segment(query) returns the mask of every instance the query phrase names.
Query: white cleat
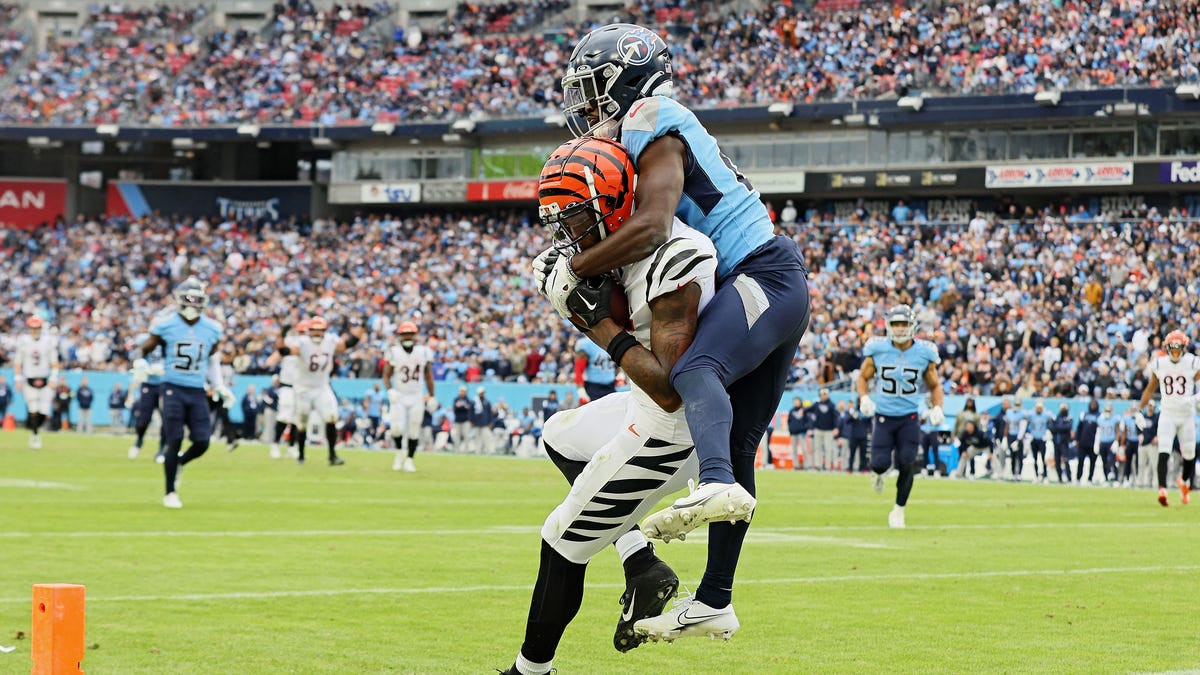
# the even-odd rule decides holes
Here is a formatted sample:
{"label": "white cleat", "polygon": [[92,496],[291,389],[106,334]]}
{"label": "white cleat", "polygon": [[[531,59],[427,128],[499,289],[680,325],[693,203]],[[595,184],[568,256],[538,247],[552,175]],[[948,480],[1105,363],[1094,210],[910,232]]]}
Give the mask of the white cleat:
{"label": "white cleat", "polygon": [[872,487],[877,494],[881,494],[885,485],[885,478],[886,474],[881,474],[875,473],[872,477]]}
{"label": "white cleat", "polygon": [[272,459],[280,459],[282,456],[280,448],[278,444],[274,443],[270,445],[269,452],[269,457]]}
{"label": "white cleat", "polygon": [[897,506],[889,513],[888,520],[889,527],[896,529],[903,529],[906,527],[905,518],[905,512],[903,507]]}
{"label": "white cleat", "polygon": [[297,449],[293,446],[289,446],[286,453],[286,456],[291,459],[299,459],[299,453]]}
{"label": "white cleat", "polygon": [[749,522],[757,502],[740,484],[702,483],[697,486],[689,479],[689,495],[678,499],[669,507],[651,515],[643,522],[642,529],[646,537],[667,542],[673,539],[683,540],[688,532],[706,523],[725,520],[732,522],[743,520]]}
{"label": "white cleat", "polygon": [[39,434],[34,434],[30,436],[29,445],[30,449],[42,449],[42,440]]}
{"label": "white cleat", "polygon": [[404,458],[400,453],[396,453],[392,466],[392,471],[399,471],[403,470],[404,466]]}
{"label": "white cleat", "polygon": [[723,609],[714,609],[694,599],[689,599],[661,615],[637,621],[633,626],[634,634],[656,642],[660,640],[671,642],[680,637],[708,637],[712,639],[720,638],[727,641],[741,628],[731,603]]}
{"label": "white cleat", "polygon": [[136,460],[140,453],[140,448],[135,445],[129,448],[128,453],[128,458],[131,460]]}
{"label": "white cleat", "polygon": [[163,498],[163,506],[167,508],[176,509],[180,509],[183,505],[179,495],[175,492],[167,493]]}
{"label": "white cleat", "polygon": [[412,473],[416,472],[415,465],[412,458],[405,458],[403,465],[403,471],[405,472]]}

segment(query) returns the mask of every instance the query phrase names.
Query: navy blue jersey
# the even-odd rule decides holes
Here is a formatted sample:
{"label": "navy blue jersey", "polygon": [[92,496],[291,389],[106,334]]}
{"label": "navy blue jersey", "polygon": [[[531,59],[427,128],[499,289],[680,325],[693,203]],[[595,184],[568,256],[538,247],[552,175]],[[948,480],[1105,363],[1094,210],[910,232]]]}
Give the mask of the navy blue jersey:
{"label": "navy blue jersey", "polygon": [[907,349],[901,350],[891,340],[877,338],[869,341],[864,349],[864,358],[869,357],[873,359],[875,367],[875,385],[870,395],[876,406],[878,414],[888,416],[900,416],[918,413],[924,397],[922,391],[924,374],[930,365],[941,363],[936,346],[926,340],[914,340]]}

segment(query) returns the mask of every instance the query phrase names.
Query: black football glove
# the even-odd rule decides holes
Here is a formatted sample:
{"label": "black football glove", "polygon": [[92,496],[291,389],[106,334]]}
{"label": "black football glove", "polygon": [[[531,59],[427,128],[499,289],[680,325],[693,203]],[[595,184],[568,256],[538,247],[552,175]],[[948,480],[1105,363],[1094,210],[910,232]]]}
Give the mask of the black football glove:
{"label": "black football glove", "polygon": [[568,297],[566,304],[571,313],[571,322],[585,332],[600,323],[603,319],[611,317],[611,297],[614,283],[611,277],[605,276],[588,278],[575,287]]}

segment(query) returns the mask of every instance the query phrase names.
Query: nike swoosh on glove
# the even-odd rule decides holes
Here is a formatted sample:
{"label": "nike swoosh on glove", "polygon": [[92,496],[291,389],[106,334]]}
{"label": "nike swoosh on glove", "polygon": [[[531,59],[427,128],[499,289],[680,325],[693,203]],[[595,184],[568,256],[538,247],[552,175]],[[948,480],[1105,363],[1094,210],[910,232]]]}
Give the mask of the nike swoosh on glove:
{"label": "nike swoosh on glove", "polygon": [[613,281],[609,276],[590,278],[576,286],[567,298],[567,307],[570,313],[568,317],[576,327],[586,331],[599,323],[604,319],[611,317],[611,297],[613,286]]}
{"label": "nike swoosh on glove", "polygon": [[552,247],[545,250],[536,256],[532,262],[532,267],[534,276],[535,288],[543,297],[548,297],[546,289],[546,280],[549,273],[554,267],[561,254],[557,249]]}
{"label": "nike swoosh on glove", "polygon": [[570,269],[570,257],[560,255],[546,277],[546,296],[559,315],[566,319],[570,319],[571,312],[567,305],[567,301],[571,293],[582,280]]}

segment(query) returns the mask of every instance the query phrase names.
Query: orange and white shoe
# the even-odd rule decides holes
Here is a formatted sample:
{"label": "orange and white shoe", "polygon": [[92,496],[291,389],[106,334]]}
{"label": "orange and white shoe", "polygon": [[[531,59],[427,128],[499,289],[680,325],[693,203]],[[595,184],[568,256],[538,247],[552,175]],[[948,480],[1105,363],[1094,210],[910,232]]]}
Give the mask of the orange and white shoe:
{"label": "orange and white shoe", "polygon": [[1190,501],[1190,487],[1189,483],[1184,481],[1180,476],[1177,480],[1177,485],[1181,493],[1181,503],[1187,505]]}
{"label": "orange and white shoe", "polygon": [[1158,502],[1164,507],[1169,506],[1168,498],[1168,494],[1166,488],[1160,488],[1158,495]]}

